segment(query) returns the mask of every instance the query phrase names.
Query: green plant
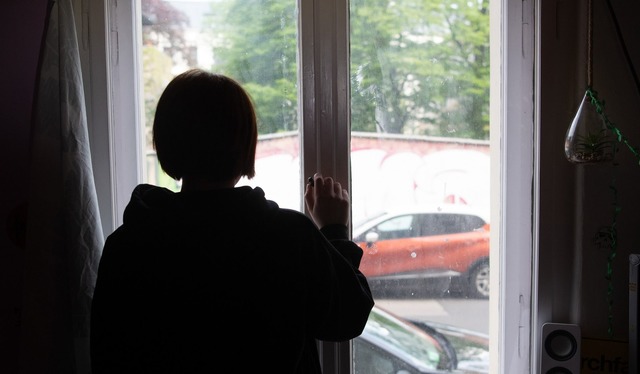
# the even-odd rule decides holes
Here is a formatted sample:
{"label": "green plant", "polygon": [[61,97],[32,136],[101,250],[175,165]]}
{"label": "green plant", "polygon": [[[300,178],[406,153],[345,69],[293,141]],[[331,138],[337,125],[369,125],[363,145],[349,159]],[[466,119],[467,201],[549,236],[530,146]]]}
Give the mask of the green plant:
{"label": "green plant", "polygon": [[613,146],[612,142],[606,129],[602,129],[597,133],[592,133],[590,132],[585,135],[576,135],[576,154],[574,157],[579,158],[583,161],[601,161],[610,160],[613,156],[612,150]]}

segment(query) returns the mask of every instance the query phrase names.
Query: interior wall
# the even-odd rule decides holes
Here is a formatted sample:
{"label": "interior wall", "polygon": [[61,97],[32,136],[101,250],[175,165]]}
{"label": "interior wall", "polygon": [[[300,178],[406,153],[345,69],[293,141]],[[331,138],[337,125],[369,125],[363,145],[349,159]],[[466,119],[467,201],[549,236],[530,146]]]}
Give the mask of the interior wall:
{"label": "interior wall", "polygon": [[40,42],[44,28],[44,23],[47,0],[3,0],[0,6],[0,48],[2,52],[0,60],[0,235],[0,373],[18,373],[20,310],[22,295],[21,291],[23,260],[23,249],[10,238],[9,231],[14,222],[13,218],[19,218],[20,204],[26,200],[27,194],[28,162],[28,149],[32,99],[35,83]]}
{"label": "interior wall", "polygon": [[[574,0],[541,1],[542,33],[541,37],[540,120],[540,203],[539,226],[539,322],[575,323],[580,325],[583,337],[627,342],[628,338],[628,257],[631,252],[640,252],[640,233],[637,213],[640,208],[640,199],[635,191],[640,184],[640,159],[621,142],[614,163],[593,165],[575,165],[568,162],[564,154],[564,138],[587,88],[588,44],[587,2]],[[615,30],[614,21],[605,1],[593,1],[591,59],[592,87],[605,103],[605,113],[632,145],[640,145],[640,97]],[[640,13],[640,3],[612,1],[612,5],[635,69],[640,69],[640,35],[635,17]],[[614,226],[617,230],[617,244],[614,248],[606,242],[599,245],[594,238],[601,229]],[[611,256],[611,288],[606,276]],[[616,218],[614,210],[621,208]]]}

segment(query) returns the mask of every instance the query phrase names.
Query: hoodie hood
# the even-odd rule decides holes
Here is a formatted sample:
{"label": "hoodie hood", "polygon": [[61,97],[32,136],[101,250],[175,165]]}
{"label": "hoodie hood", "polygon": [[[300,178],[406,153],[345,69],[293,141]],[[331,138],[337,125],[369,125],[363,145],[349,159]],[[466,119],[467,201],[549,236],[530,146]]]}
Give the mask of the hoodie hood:
{"label": "hoodie hood", "polygon": [[132,227],[173,227],[185,225],[193,227],[204,223],[208,225],[213,224],[221,226],[241,224],[248,227],[261,224],[278,210],[278,205],[274,202],[266,199],[263,190],[258,187],[254,188],[246,186],[208,191],[173,192],[168,189],[147,184],[141,184],[136,187],[132,193],[131,199],[125,210],[123,218],[124,225]]}

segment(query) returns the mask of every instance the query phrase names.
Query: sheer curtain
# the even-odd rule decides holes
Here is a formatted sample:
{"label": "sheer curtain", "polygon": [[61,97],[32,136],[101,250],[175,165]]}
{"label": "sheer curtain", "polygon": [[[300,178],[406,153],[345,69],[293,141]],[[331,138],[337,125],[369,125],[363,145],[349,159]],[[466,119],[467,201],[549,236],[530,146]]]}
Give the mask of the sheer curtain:
{"label": "sheer curtain", "polygon": [[55,0],[48,4],[47,19],[41,50],[31,133],[30,165],[22,316],[21,320],[20,365],[23,373],[89,373],[89,327],[90,307],[100,255],[104,239],[100,219],[92,168],[79,51],[71,0]]}

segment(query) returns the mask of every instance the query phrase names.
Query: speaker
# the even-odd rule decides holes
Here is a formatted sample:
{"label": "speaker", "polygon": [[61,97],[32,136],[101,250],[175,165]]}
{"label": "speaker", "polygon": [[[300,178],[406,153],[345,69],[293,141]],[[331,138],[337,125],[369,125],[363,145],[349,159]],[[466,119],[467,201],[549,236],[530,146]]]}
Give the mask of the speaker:
{"label": "speaker", "polygon": [[579,325],[558,323],[545,323],[542,325],[541,346],[541,374],[580,374],[581,360],[581,333]]}

